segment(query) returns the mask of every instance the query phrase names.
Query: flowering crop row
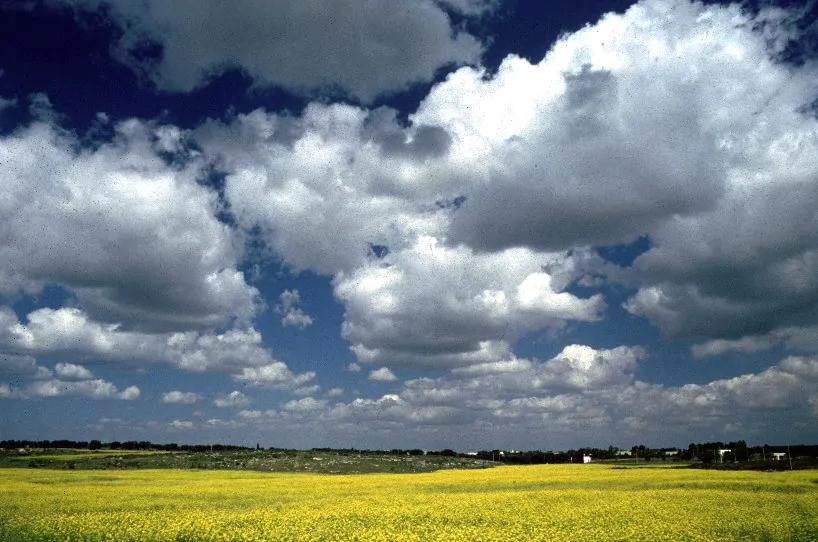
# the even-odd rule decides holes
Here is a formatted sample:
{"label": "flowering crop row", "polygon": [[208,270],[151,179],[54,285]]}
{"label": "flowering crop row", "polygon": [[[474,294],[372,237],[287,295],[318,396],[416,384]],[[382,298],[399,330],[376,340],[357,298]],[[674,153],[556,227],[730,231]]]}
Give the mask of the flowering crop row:
{"label": "flowering crop row", "polygon": [[602,465],[547,465],[527,467],[502,467],[478,471],[448,471],[410,475],[354,475],[344,476],[223,471],[150,470],[146,471],[55,471],[16,469],[0,469],[0,540],[121,541],[153,541],[380,540],[387,541],[662,540],[818,540],[818,473],[811,471],[776,473],[710,471],[666,468],[618,469]]}

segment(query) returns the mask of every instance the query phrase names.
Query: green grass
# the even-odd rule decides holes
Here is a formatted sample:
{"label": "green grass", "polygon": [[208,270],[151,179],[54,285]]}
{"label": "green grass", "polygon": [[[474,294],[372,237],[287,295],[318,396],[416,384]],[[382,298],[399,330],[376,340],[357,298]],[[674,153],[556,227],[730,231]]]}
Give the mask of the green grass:
{"label": "green grass", "polygon": [[54,450],[52,454],[47,450],[34,453],[23,453],[17,452],[4,454],[0,454],[0,457],[9,461],[16,462],[35,460],[71,461],[99,458],[123,456],[132,457],[137,456],[147,456],[171,453],[163,451],[114,450]]}

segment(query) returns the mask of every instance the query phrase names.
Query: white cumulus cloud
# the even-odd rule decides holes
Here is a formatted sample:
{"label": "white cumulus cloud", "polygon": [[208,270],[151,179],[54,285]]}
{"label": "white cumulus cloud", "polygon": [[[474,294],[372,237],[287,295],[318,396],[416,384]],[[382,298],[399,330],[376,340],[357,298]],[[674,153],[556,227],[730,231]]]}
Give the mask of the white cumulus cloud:
{"label": "white cumulus cloud", "polygon": [[274,360],[269,350],[263,347],[261,334],[253,328],[228,330],[220,334],[194,331],[159,333],[124,330],[119,324],[105,324],[93,321],[88,314],[77,308],[37,309],[27,315],[28,323],[22,324],[11,309],[0,305],[0,352],[19,352],[37,356],[81,358],[109,361],[138,366],[156,363],[167,363],[189,372],[218,371],[238,372],[247,367],[276,366],[288,371],[283,363]]}
{"label": "white cumulus cloud", "polygon": [[83,366],[70,363],[57,363],[55,367],[55,372],[58,378],[65,380],[88,380],[93,378],[93,374]]}
{"label": "white cumulus cloud", "polygon": [[173,403],[192,404],[202,399],[202,395],[192,392],[184,392],[175,390],[163,394],[161,401],[164,403]]}
{"label": "white cumulus cloud", "polygon": [[368,378],[370,380],[385,382],[390,382],[395,381],[399,378],[387,367],[383,367],[378,369],[370,371]]}
{"label": "white cumulus cloud", "polygon": [[313,318],[304,312],[301,308],[297,306],[301,301],[300,295],[298,290],[285,290],[279,297],[280,303],[274,308],[275,312],[282,315],[281,324],[286,327],[296,327],[300,329],[304,329],[313,324]]}
{"label": "white cumulus cloud", "polygon": [[57,379],[37,380],[20,389],[5,385],[5,390],[0,392],[0,398],[27,399],[62,397],[84,398],[93,399],[109,399],[130,401],[137,399],[140,395],[140,389],[135,386],[130,386],[121,391],[112,383],[101,379],[74,381],[65,381]]}
{"label": "white cumulus cloud", "polygon": [[283,362],[274,362],[267,365],[256,367],[247,367],[233,377],[235,381],[244,383],[250,386],[265,387],[290,390],[298,388],[311,381],[315,378],[316,374],[314,371],[298,374],[293,373]]}
{"label": "white cumulus cloud", "polygon": [[7,240],[0,245],[0,293],[39,293],[46,283],[56,283],[74,294],[87,314],[96,321],[121,324],[123,328],[161,331],[197,328],[210,328],[227,324],[233,318],[247,321],[256,313],[258,291],[246,283],[243,273],[236,269],[244,251],[240,236],[214,216],[220,206],[216,194],[197,183],[201,163],[194,160],[184,167],[169,166],[158,154],[154,144],[157,130],[152,124],[133,119],[117,124],[114,138],[93,148],[84,149],[75,135],[39,120],[0,137],[0,180],[8,188],[0,205],[0,237]]}
{"label": "white cumulus cloud", "polygon": [[221,408],[230,408],[243,409],[247,407],[251,402],[250,398],[237,390],[225,395],[220,395],[216,397],[213,402],[214,406]]}

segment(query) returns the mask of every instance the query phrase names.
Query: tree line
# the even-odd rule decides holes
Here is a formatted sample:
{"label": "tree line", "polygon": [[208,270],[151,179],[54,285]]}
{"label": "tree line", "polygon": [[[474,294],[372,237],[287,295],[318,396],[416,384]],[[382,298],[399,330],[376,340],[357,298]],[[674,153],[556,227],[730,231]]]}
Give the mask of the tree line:
{"label": "tree line", "polygon": [[[583,462],[583,456],[590,456],[593,461],[629,458],[647,461],[668,460],[697,461],[705,463],[766,461],[774,459],[773,454],[785,454],[789,458],[818,458],[818,445],[749,445],[743,440],[727,442],[690,443],[687,448],[653,448],[643,445],[632,446],[629,450],[611,446],[607,448],[581,448],[564,451],[514,451],[497,449],[466,453],[445,449],[434,451],[418,449],[380,449],[376,450],[348,448],[311,448],[316,452],[414,456],[425,455],[470,458],[513,464],[538,464]],[[224,444],[198,444],[156,443],[149,441],[113,441],[104,443],[99,440],[82,441],[68,440],[2,440],[0,444],[0,449],[72,449],[105,450],[207,452],[261,450],[260,444],[253,447]],[[288,451],[286,448],[273,448],[268,450]],[[730,452],[720,453],[722,449]]]}
{"label": "tree line", "polygon": [[171,443],[160,444],[147,441],[128,441],[124,442],[116,441],[104,443],[99,440],[84,441],[64,440],[42,440],[38,441],[26,440],[2,440],[0,444],[0,449],[80,449],[97,450],[106,449],[110,450],[147,451],[189,451],[194,452],[217,451],[234,451],[255,449],[242,446],[219,444],[198,444],[194,445]]}

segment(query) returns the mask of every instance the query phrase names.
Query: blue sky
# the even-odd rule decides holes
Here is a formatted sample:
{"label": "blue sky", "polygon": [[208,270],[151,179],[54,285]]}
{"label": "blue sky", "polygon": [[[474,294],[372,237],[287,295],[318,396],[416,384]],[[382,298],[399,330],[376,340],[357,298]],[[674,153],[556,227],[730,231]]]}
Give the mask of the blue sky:
{"label": "blue sky", "polygon": [[818,437],[818,154],[816,23],[813,2],[695,3],[684,0],[541,2],[490,0],[396,0],[324,3],[127,0],[7,0],[0,4],[0,331],[0,438],[134,440],[299,447],[563,449],[580,446],[686,446],[690,441],[815,442]]}

